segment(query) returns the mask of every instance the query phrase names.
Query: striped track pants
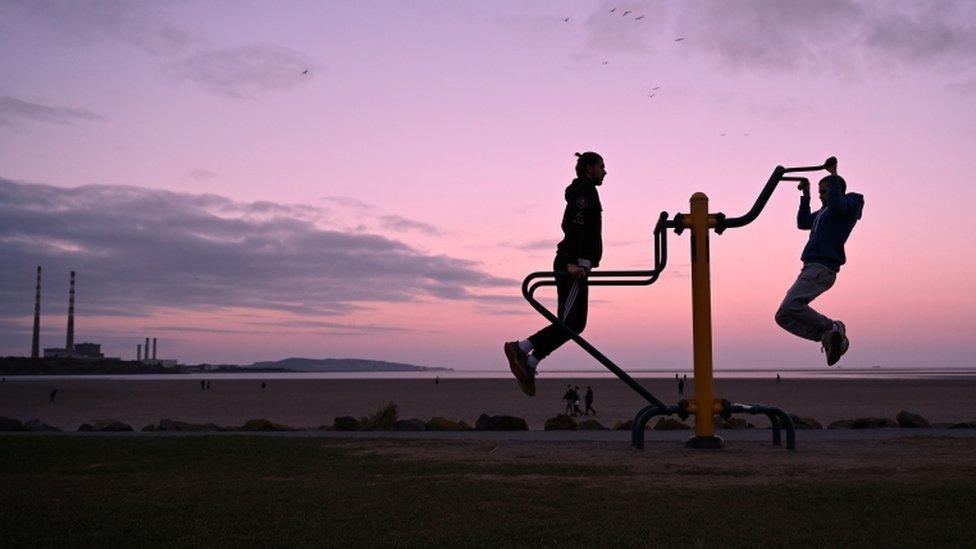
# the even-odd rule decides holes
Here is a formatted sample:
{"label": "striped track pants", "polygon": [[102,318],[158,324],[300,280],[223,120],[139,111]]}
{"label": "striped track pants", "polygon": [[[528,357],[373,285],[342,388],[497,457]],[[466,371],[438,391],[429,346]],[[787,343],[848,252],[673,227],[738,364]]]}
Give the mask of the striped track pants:
{"label": "striped track pants", "polygon": [[[558,317],[574,331],[578,334],[584,330],[586,324],[588,307],[588,286],[586,280],[566,276],[557,278]],[[554,324],[546,327],[529,337],[533,345],[533,355],[540,360],[547,356],[570,339],[569,335],[560,327]],[[566,262],[557,258],[553,267],[553,271],[566,271]]]}

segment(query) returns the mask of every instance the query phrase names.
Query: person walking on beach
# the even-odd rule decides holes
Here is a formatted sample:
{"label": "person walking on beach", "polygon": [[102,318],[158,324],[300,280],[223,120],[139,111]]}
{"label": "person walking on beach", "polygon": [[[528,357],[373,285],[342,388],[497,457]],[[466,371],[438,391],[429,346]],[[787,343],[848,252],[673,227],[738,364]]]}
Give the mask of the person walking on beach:
{"label": "person walking on beach", "polygon": [[677,389],[680,397],[684,395],[685,381],[684,379],[679,379],[678,382]]}
{"label": "person walking on beach", "polygon": [[57,387],[50,392],[49,397],[49,402],[54,403],[58,392],[58,391]]}
{"label": "person walking on beach", "polygon": [[567,385],[566,390],[564,394],[562,399],[565,403],[565,407],[564,412],[567,415],[572,415],[573,390],[571,385]]}
{"label": "person walking on beach", "polygon": [[573,411],[575,416],[580,416],[584,415],[583,411],[580,407],[580,390],[579,386],[575,386],[573,393],[574,398],[573,401]]}
{"label": "person walking on beach", "polygon": [[[575,333],[581,334],[586,326],[588,303],[588,290],[587,277],[591,269],[598,267],[602,254],[602,207],[597,189],[602,183],[607,172],[603,158],[595,152],[576,153],[576,178],[564,191],[566,203],[561,225],[565,237],[558,243],[553,266],[556,276],[559,321]],[[535,380],[538,366],[541,361],[572,337],[557,323],[553,323],[525,339],[504,343],[504,352],[521,390],[530,397],[536,395]]]}
{"label": "person walking on beach", "polygon": [[587,389],[584,400],[585,400],[585,411],[584,415],[588,415],[591,411],[595,416],[597,412],[592,406],[594,398],[594,393],[591,386],[587,386]]}
{"label": "person walking on beach", "polygon": [[827,366],[834,366],[849,348],[849,341],[844,323],[827,317],[810,307],[809,303],[832,287],[840,268],[846,261],[844,246],[855,225],[862,215],[865,198],[860,194],[847,192],[845,180],[837,174],[837,159],[831,156],[825,166],[830,174],[819,181],[820,210],[811,213],[809,181],[802,182],[798,189],[802,191],[797,217],[797,225],[800,230],[810,230],[810,235],[801,255],[803,266],[797,279],[788,291],[775,315],[775,322],[785,330],[800,337],[821,343],[821,351],[826,353]]}

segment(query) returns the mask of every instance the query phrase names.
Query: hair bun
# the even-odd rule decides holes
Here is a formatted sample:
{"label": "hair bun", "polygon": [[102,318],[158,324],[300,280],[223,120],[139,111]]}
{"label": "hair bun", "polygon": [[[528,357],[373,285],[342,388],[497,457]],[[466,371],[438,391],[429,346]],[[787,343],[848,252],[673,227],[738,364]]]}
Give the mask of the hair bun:
{"label": "hair bun", "polygon": [[582,156],[581,153],[577,152],[575,153],[574,153],[576,157],[580,157]]}

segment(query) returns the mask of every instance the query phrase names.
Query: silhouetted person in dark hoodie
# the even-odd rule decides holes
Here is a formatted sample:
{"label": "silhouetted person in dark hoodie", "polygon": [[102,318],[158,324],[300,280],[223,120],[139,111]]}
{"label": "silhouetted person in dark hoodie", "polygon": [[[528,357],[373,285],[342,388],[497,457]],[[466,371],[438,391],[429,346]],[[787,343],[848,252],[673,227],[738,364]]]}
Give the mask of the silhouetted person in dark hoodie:
{"label": "silhouetted person in dark hoodie", "polygon": [[594,399],[594,393],[591,386],[587,386],[587,390],[584,397],[585,405],[585,411],[584,415],[588,415],[591,411],[595,416],[597,412],[592,406]]}
{"label": "silhouetted person in dark hoodie", "polygon": [[[558,243],[553,266],[556,276],[558,307],[558,318],[577,334],[582,333],[587,321],[588,295],[587,277],[591,269],[596,268],[602,256],[602,208],[597,190],[607,173],[603,158],[595,152],[577,153],[576,173],[577,177],[564,192],[566,203],[561,225],[565,237]],[[526,339],[504,343],[504,351],[521,390],[530,397],[535,395],[535,380],[538,363],[571,338],[559,325],[551,324]]]}
{"label": "silhouetted person in dark hoodie", "polygon": [[801,195],[797,218],[798,229],[810,231],[809,239],[801,255],[803,267],[796,281],[788,291],[775,316],[776,323],[784,329],[800,337],[821,343],[821,350],[825,351],[828,366],[835,365],[850,346],[844,322],[826,317],[810,307],[809,303],[833,286],[840,268],[846,261],[844,246],[857,221],[861,218],[865,198],[860,194],[847,192],[845,180],[837,174],[837,160],[832,157],[825,165],[830,174],[819,181],[819,196],[823,207],[811,213],[809,184],[805,182],[800,184]]}
{"label": "silhouetted person in dark hoodie", "polygon": [[56,396],[58,392],[58,389],[54,389],[50,392],[49,397],[49,402],[55,402]]}
{"label": "silhouetted person in dark hoodie", "polygon": [[679,395],[680,396],[684,396],[685,380],[683,379],[679,379],[678,382],[677,387]]}

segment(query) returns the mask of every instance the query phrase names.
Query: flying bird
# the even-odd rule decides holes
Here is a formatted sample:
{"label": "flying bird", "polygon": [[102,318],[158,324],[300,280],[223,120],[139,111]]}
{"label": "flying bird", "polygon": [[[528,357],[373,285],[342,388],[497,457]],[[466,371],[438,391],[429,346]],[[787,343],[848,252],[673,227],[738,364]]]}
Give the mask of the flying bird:
{"label": "flying bird", "polygon": [[302,74],[308,74],[309,70],[307,69],[303,71]]}
{"label": "flying bird", "polygon": [[656,94],[653,93],[651,94],[648,95],[649,98],[653,98]]}
{"label": "flying bird", "polygon": [[614,13],[617,8],[615,7],[613,7],[610,11],[610,13]]}
{"label": "flying bird", "polygon": [[635,18],[635,21],[638,21],[644,18],[645,16],[646,15],[642,15]]}
{"label": "flying bird", "polygon": [[683,41],[686,39],[683,37],[679,37],[674,40],[676,42]]}
{"label": "flying bird", "polygon": [[624,17],[625,17],[630,13],[632,12],[629,10],[627,11],[626,11],[621,15]]}
{"label": "flying bird", "polygon": [[608,65],[608,61],[603,61],[602,64],[604,65]]}
{"label": "flying bird", "polygon": [[568,23],[570,19],[570,17],[567,17],[563,19],[563,21]]}
{"label": "flying bird", "polygon": [[661,87],[659,86],[655,87],[654,88],[653,86],[652,91],[655,91],[659,89]]}

